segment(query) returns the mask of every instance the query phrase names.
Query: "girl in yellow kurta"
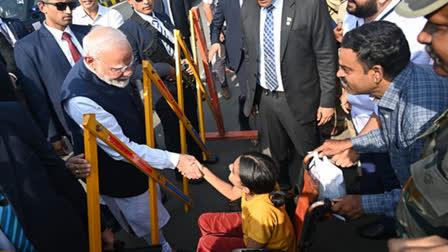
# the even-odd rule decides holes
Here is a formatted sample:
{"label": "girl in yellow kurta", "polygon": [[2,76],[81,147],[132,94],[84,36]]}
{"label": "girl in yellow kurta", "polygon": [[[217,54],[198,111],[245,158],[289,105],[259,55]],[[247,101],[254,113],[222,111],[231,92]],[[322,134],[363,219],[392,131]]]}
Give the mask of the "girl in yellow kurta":
{"label": "girl in yellow kurta", "polygon": [[296,250],[296,245],[293,227],[284,207],[285,198],[283,193],[275,190],[278,174],[278,170],[271,158],[265,155],[257,153],[246,153],[237,158],[233,164],[229,165],[230,174],[229,178],[230,184],[218,178],[206,167],[202,167],[202,171],[206,180],[221,193],[232,201],[241,197],[242,213],[208,213],[201,215],[198,221],[198,225],[201,231],[201,236],[197,251],[231,251],[236,248],[263,248],[273,250],[292,252]]}

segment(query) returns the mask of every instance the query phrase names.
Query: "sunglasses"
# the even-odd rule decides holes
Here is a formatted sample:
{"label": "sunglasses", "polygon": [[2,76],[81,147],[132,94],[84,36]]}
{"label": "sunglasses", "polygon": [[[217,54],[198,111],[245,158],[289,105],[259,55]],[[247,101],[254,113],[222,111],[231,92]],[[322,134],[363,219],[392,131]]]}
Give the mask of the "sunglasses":
{"label": "sunglasses", "polygon": [[57,10],[60,11],[64,11],[68,8],[67,7],[71,10],[78,6],[79,5],[75,2],[58,2],[56,3],[40,1],[44,4],[46,4],[56,6]]}

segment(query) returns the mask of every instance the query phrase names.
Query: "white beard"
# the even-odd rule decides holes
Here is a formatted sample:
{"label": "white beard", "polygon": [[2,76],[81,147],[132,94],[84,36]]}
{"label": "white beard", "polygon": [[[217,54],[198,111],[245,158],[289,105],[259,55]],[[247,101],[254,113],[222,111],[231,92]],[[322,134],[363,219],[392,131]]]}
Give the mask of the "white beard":
{"label": "white beard", "polygon": [[97,74],[98,78],[110,85],[120,88],[125,88],[129,83],[130,79],[129,77],[125,79],[122,78],[121,80],[115,79],[110,79],[103,75],[104,76]]}
{"label": "white beard", "polygon": [[121,78],[121,80],[111,79],[110,79],[104,75],[99,74],[89,67],[85,61],[84,62],[86,68],[96,75],[98,78],[110,85],[120,88],[124,88],[129,84],[130,78],[131,77]]}

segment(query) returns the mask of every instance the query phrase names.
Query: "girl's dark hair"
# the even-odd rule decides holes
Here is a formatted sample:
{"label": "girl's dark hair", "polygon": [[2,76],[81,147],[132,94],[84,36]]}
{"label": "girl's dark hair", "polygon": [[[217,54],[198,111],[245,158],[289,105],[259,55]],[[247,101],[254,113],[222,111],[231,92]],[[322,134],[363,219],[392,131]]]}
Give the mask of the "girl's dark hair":
{"label": "girl's dark hair", "polygon": [[279,174],[279,170],[272,159],[268,156],[257,152],[248,152],[240,155],[239,170],[239,174],[242,185],[248,188],[252,193],[257,194],[262,194],[269,193],[271,201],[276,207],[282,206],[285,202],[285,195],[283,192],[275,190],[275,186],[278,179]]}

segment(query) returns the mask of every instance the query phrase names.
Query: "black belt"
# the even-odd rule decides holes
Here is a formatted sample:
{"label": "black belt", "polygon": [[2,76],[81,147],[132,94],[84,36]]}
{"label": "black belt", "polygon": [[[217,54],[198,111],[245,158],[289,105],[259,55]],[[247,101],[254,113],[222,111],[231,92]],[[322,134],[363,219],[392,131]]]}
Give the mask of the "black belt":
{"label": "black belt", "polygon": [[271,95],[274,96],[279,96],[277,95],[282,94],[285,92],[281,91],[275,91],[277,90],[271,91],[260,86],[262,89],[262,94],[266,95],[267,96]]}

